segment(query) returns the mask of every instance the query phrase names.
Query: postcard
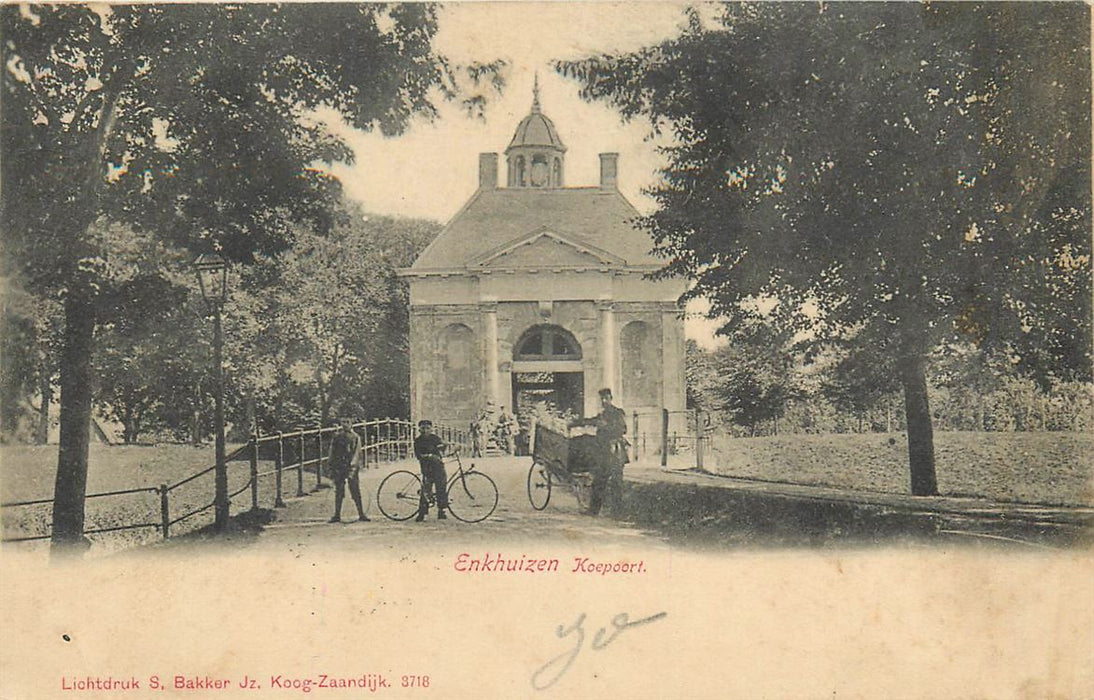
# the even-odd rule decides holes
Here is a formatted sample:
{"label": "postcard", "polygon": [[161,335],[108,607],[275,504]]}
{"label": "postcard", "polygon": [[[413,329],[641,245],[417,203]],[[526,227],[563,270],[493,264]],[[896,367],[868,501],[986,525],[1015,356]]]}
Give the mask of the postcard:
{"label": "postcard", "polygon": [[1094,696],[1094,402],[1091,390],[1091,8],[1054,4],[574,2],[3,5],[4,43],[2,500],[0,698],[43,698],[1082,698]]}

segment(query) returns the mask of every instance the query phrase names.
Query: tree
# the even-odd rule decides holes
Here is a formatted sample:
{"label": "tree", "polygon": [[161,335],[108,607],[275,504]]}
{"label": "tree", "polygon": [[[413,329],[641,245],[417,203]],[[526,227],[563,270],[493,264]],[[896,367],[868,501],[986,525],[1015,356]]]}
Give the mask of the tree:
{"label": "tree", "polygon": [[985,350],[1014,353],[1031,373],[1089,379],[1091,362],[1089,7],[1077,4],[764,3],[726,6],[710,28],[695,13],[683,35],[634,53],[559,63],[559,71],[580,81],[584,98],[608,100],[627,118],[642,117],[671,138],[659,184],[651,190],[658,210],[641,221],[668,262],[664,275],[683,274],[695,280],[691,295],[709,297],[716,316],[740,316],[743,305],[760,298],[776,299],[786,314],[797,314],[805,344],[833,341],[872,350],[901,385],[905,400],[912,493],[922,496],[937,493],[926,371],[928,354],[941,343],[961,339]]}
{"label": "tree", "polygon": [[844,353],[830,369],[821,385],[821,393],[838,411],[852,415],[857,419],[859,433],[863,431],[865,418],[869,412],[899,390],[899,380],[885,369],[889,363],[883,358],[877,357],[870,347],[858,347]]}
{"label": "tree", "polygon": [[755,435],[760,424],[770,422],[774,433],[778,435],[778,422],[783,417],[790,402],[803,396],[794,370],[795,358],[784,348],[784,343],[769,326],[755,325],[749,328],[737,328],[726,345],[713,352],[710,363],[715,373],[711,390],[716,408],[727,413],[732,422],[748,429],[750,435]]}
{"label": "tree", "polygon": [[[245,321],[231,333],[240,335],[230,344],[243,351],[260,370],[236,376],[249,392],[273,397],[275,418],[329,422],[334,410],[362,417],[406,415],[409,398],[406,394],[409,371],[407,364],[408,308],[406,285],[396,276],[396,268],[408,266],[441,228],[436,222],[367,215],[357,206],[344,202],[337,213],[335,228],[324,236],[300,230],[291,248],[257,266],[246,283],[249,290],[236,301],[247,312],[230,314]],[[268,380],[272,375],[281,378],[275,385]]]}
{"label": "tree", "polygon": [[353,158],[346,145],[306,115],[320,107],[335,108],[353,127],[399,133],[413,114],[433,115],[435,90],[454,97],[455,71],[431,49],[437,22],[433,6],[352,4],[300,5],[58,5],[5,5],[0,11],[3,32],[2,191],[0,197],[5,273],[31,292],[63,299],[64,333],[61,355],[61,432],[53,520],[54,551],[63,552],[82,542],[92,381],[90,365],[101,293],[109,283],[112,248],[94,235],[93,225],[102,215],[195,251],[218,250],[231,261],[249,264],[257,251],[273,252],[286,247],[293,227],[304,223],[322,231],[329,226],[329,204],[339,184],[313,164]]}

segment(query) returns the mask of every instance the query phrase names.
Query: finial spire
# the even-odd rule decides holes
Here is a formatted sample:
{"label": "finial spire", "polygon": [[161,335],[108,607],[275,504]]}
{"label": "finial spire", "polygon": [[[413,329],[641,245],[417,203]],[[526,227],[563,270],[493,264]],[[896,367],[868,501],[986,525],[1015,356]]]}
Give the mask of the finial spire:
{"label": "finial spire", "polygon": [[538,69],[534,74],[533,99],[532,111],[537,113],[541,111],[539,95],[538,74]]}

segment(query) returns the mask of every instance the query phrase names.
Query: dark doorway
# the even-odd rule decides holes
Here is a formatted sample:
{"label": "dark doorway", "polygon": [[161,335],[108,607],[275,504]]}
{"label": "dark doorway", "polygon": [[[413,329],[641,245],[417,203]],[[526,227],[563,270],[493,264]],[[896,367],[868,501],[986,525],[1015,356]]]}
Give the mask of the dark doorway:
{"label": "dark doorway", "polygon": [[582,372],[513,372],[512,377],[513,409],[527,417],[536,405],[545,404],[554,412],[561,413],[568,412],[576,417],[584,417],[584,377]]}

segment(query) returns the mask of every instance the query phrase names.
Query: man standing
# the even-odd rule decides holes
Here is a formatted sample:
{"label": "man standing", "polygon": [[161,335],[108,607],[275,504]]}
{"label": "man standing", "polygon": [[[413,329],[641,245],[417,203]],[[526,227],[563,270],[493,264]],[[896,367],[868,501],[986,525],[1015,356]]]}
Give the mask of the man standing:
{"label": "man standing", "polygon": [[622,504],[622,481],[624,464],[629,461],[627,454],[627,443],[624,437],[626,430],[626,413],[612,404],[612,392],[608,387],[599,391],[602,411],[592,419],[581,419],[571,422],[571,426],[591,425],[597,428],[597,439],[603,461],[593,473],[594,478],[589,509],[590,514],[597,515],[604,501],[607,500],[609,511],[614,516],[620,512]]}
{"label": "man standing", "polygon": [[472,447],[471,458],[482,457],[482,427],[481,418],[477,418],[470,423],[470,435]]}
{"label": "man standing", "polygon": [[513,454],[512,443],[512,420],[506,411],[505,407],[503,407],[499,417],[496,432],[496,439],[500,450],[506,454]]}
{"label": "man standing", "polygon": [[341,418],[341,431],[335,434],[331,442],[328,461],[335,487],[335,499],[334,514],[329,522],[334,523],[342,522],[340,515],[345,493],[345,487],[348,480],[350,493],[356,507],[359,521],[369,522],[363,508],[358,473],[362,456],[361,440],[352,427],[352,421],[348,418]]}
{"label": "man standing", "polygon": [[422,487],[416,521],[420,522],[424,520],[428,512],[427,493],[434,492],[438,510],[438,520],[446,519],[447,500],[446,485],[447,480],[443,459],[445,443],[432,430],[432,421],[422,419],[419,423],[419,434],[414,441],[414,455],[419,461],[422,479]]}

